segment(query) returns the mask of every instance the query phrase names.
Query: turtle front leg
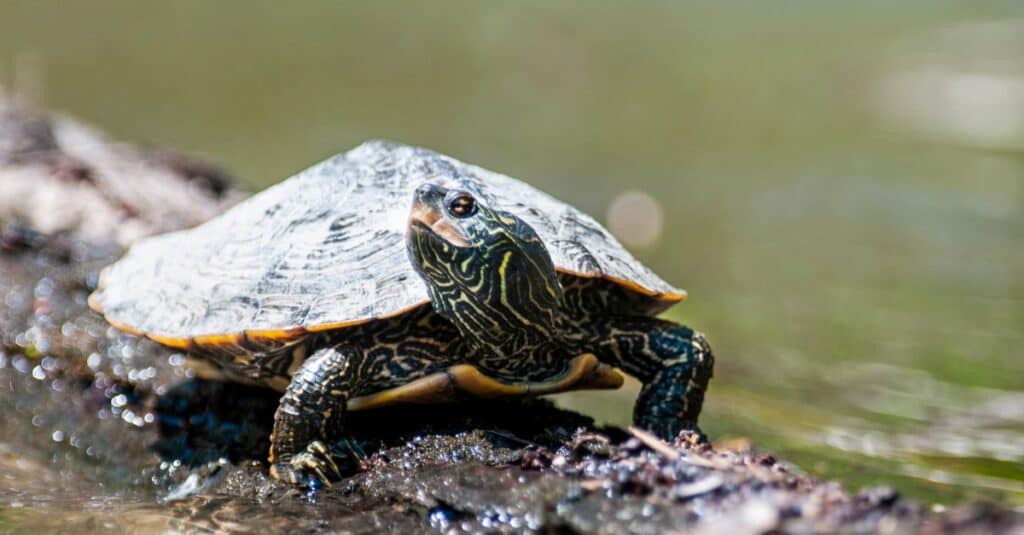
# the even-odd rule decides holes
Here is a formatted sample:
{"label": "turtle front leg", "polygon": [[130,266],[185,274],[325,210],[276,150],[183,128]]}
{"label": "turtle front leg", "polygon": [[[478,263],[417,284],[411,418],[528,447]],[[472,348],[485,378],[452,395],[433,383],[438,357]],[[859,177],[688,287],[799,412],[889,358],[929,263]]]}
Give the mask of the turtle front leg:
{"label": "turtle front leg", "polygon": [[634,425],[651,431],[663,439],[671,440],[684,430],[692,430],[701,433],[696,423],[702,407],[705,390],[712,375],[714,359],[710,346],[704,335],[685,326],[662,320],[644,317],[615,317],[602,320],[594,328],[595,344],[589,348],[600,360],[623,370],[641,381],[643,386],[634,408]]}
{"label": "turtle front leg", "polygon": [[309,357],[294,375],[276,410],[270,450],[271,476],[281,481],[313,488],[330,484],[330,480],[340,478],[343,474],[327,446],[341,436],[347,401],[357,386],[356,370],[364,353],[353,347],[332,347],[319,350]]}

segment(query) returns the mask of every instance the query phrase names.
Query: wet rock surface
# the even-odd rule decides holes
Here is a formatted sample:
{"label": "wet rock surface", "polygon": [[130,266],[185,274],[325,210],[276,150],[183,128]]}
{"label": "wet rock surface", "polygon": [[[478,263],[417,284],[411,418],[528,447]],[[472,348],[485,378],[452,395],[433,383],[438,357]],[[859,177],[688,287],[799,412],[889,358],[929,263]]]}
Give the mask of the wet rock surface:
{"label": "wet rock surface", "polygon": [[[645,533],[878,532],[972,533],[1022,532],[1023,516],[994,504],[963,505],[938,513],[901,498],[893,489],[877,488],[852,493],[836,483],[820,480],[744,444],[705,445],[686,435],[669,444],[638,431],[595,427],[590,419],[540,400],[481,402],[456,405],[396,407],[351,415],[351,439],[332,446],[359,459],[359,473],[312,494],[268,479],[265,460],[277,394],[260,388],[200,380],[186,367],[184,355],[112,329],[84,303],[100,268],[120,255],[121,246],[72,227],[41,233],[35,221],[0,211],[0,442],[0,532],[55,530],[74,532],[224,531],[441,532]],[[207,172],[182,160],[173,167],[168,188],[192,187],[191,174]],[[30,147],[11,154],[34,154],[51,145],[42,134],[30,143],[0,145]],[[230,186],[202,190],[214,201]],[[40,128],[29,123],[18,136],[36,136]],[[57,173],[61,167],[49,166],[38,172]]]}

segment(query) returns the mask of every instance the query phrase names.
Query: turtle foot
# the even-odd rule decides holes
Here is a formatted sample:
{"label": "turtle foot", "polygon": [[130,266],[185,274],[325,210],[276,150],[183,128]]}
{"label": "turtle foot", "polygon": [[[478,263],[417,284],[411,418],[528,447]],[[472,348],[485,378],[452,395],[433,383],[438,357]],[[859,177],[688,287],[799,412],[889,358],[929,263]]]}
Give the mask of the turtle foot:
{"label": "turtle foot", "polygon": [[340,479],[343,475],[334,461],[330,452],[326,445],[318,440],[309,444],[304,451],[294,455],[290,458],[275,462],[270,469],[271,476],[280,481],[313,489],[331,485],[331,481]]}
{"label": "turtle foot", "polygon": [[642,429],[649,431],[659,438],[669,442],[679,438],[686,442],[695,443],[703,443],[708,441],[707,437],[704,433],[695,423],[684,420],[663,416],[659,418],[638,418],[634,420],[634,425]]}

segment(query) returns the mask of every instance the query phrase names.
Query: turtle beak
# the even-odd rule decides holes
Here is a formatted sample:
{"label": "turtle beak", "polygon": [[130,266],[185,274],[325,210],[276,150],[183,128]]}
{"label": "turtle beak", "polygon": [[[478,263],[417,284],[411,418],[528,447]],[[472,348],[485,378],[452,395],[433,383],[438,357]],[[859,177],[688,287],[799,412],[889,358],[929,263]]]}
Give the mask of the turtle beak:
{"label": "turtle beak", "polygon": [[462,233],[444,214],[444,201],[447,190],[439,186],[428,184],[416,188],[408,226],[410,232],[427,232],[443,239],[453,245],[459,247],[466,247],[470,245]]}
{"label": "turtle beak", "polygon": [[410,229],[417,226],[429,230],[442,218],[432,208],[421,203],[414,203],[412,211],[410,215],[409,222]]}

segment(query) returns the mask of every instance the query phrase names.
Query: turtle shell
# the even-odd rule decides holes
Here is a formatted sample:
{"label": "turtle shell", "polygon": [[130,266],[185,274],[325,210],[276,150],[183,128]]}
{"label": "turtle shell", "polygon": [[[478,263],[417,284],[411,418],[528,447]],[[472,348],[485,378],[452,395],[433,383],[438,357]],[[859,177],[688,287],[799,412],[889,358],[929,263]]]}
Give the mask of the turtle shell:
{"label": "turtle shell", "polygon": [[467,190],[491,206],[511,212],[530,224],[544,241],[558,271],[583,277],[609,279],[636,293],[638,313],[654,314],[685,298],[685,292],[667,283],[630,255],[608,231],[586,214],[516,179],[469,165],[429,150],[383,141],[370,141],[344,154],[336,155],[244,201],[214,219],[191,229],[148,238],[134,245],[122,259],[105,269],[89,303],[115,326],[173,346],[214,345],[239,339],[288,341],[309,332],[331,330],[396,315],[429,302],[426,288],[407,256],[405,238],[414,188],[426,182]]}

